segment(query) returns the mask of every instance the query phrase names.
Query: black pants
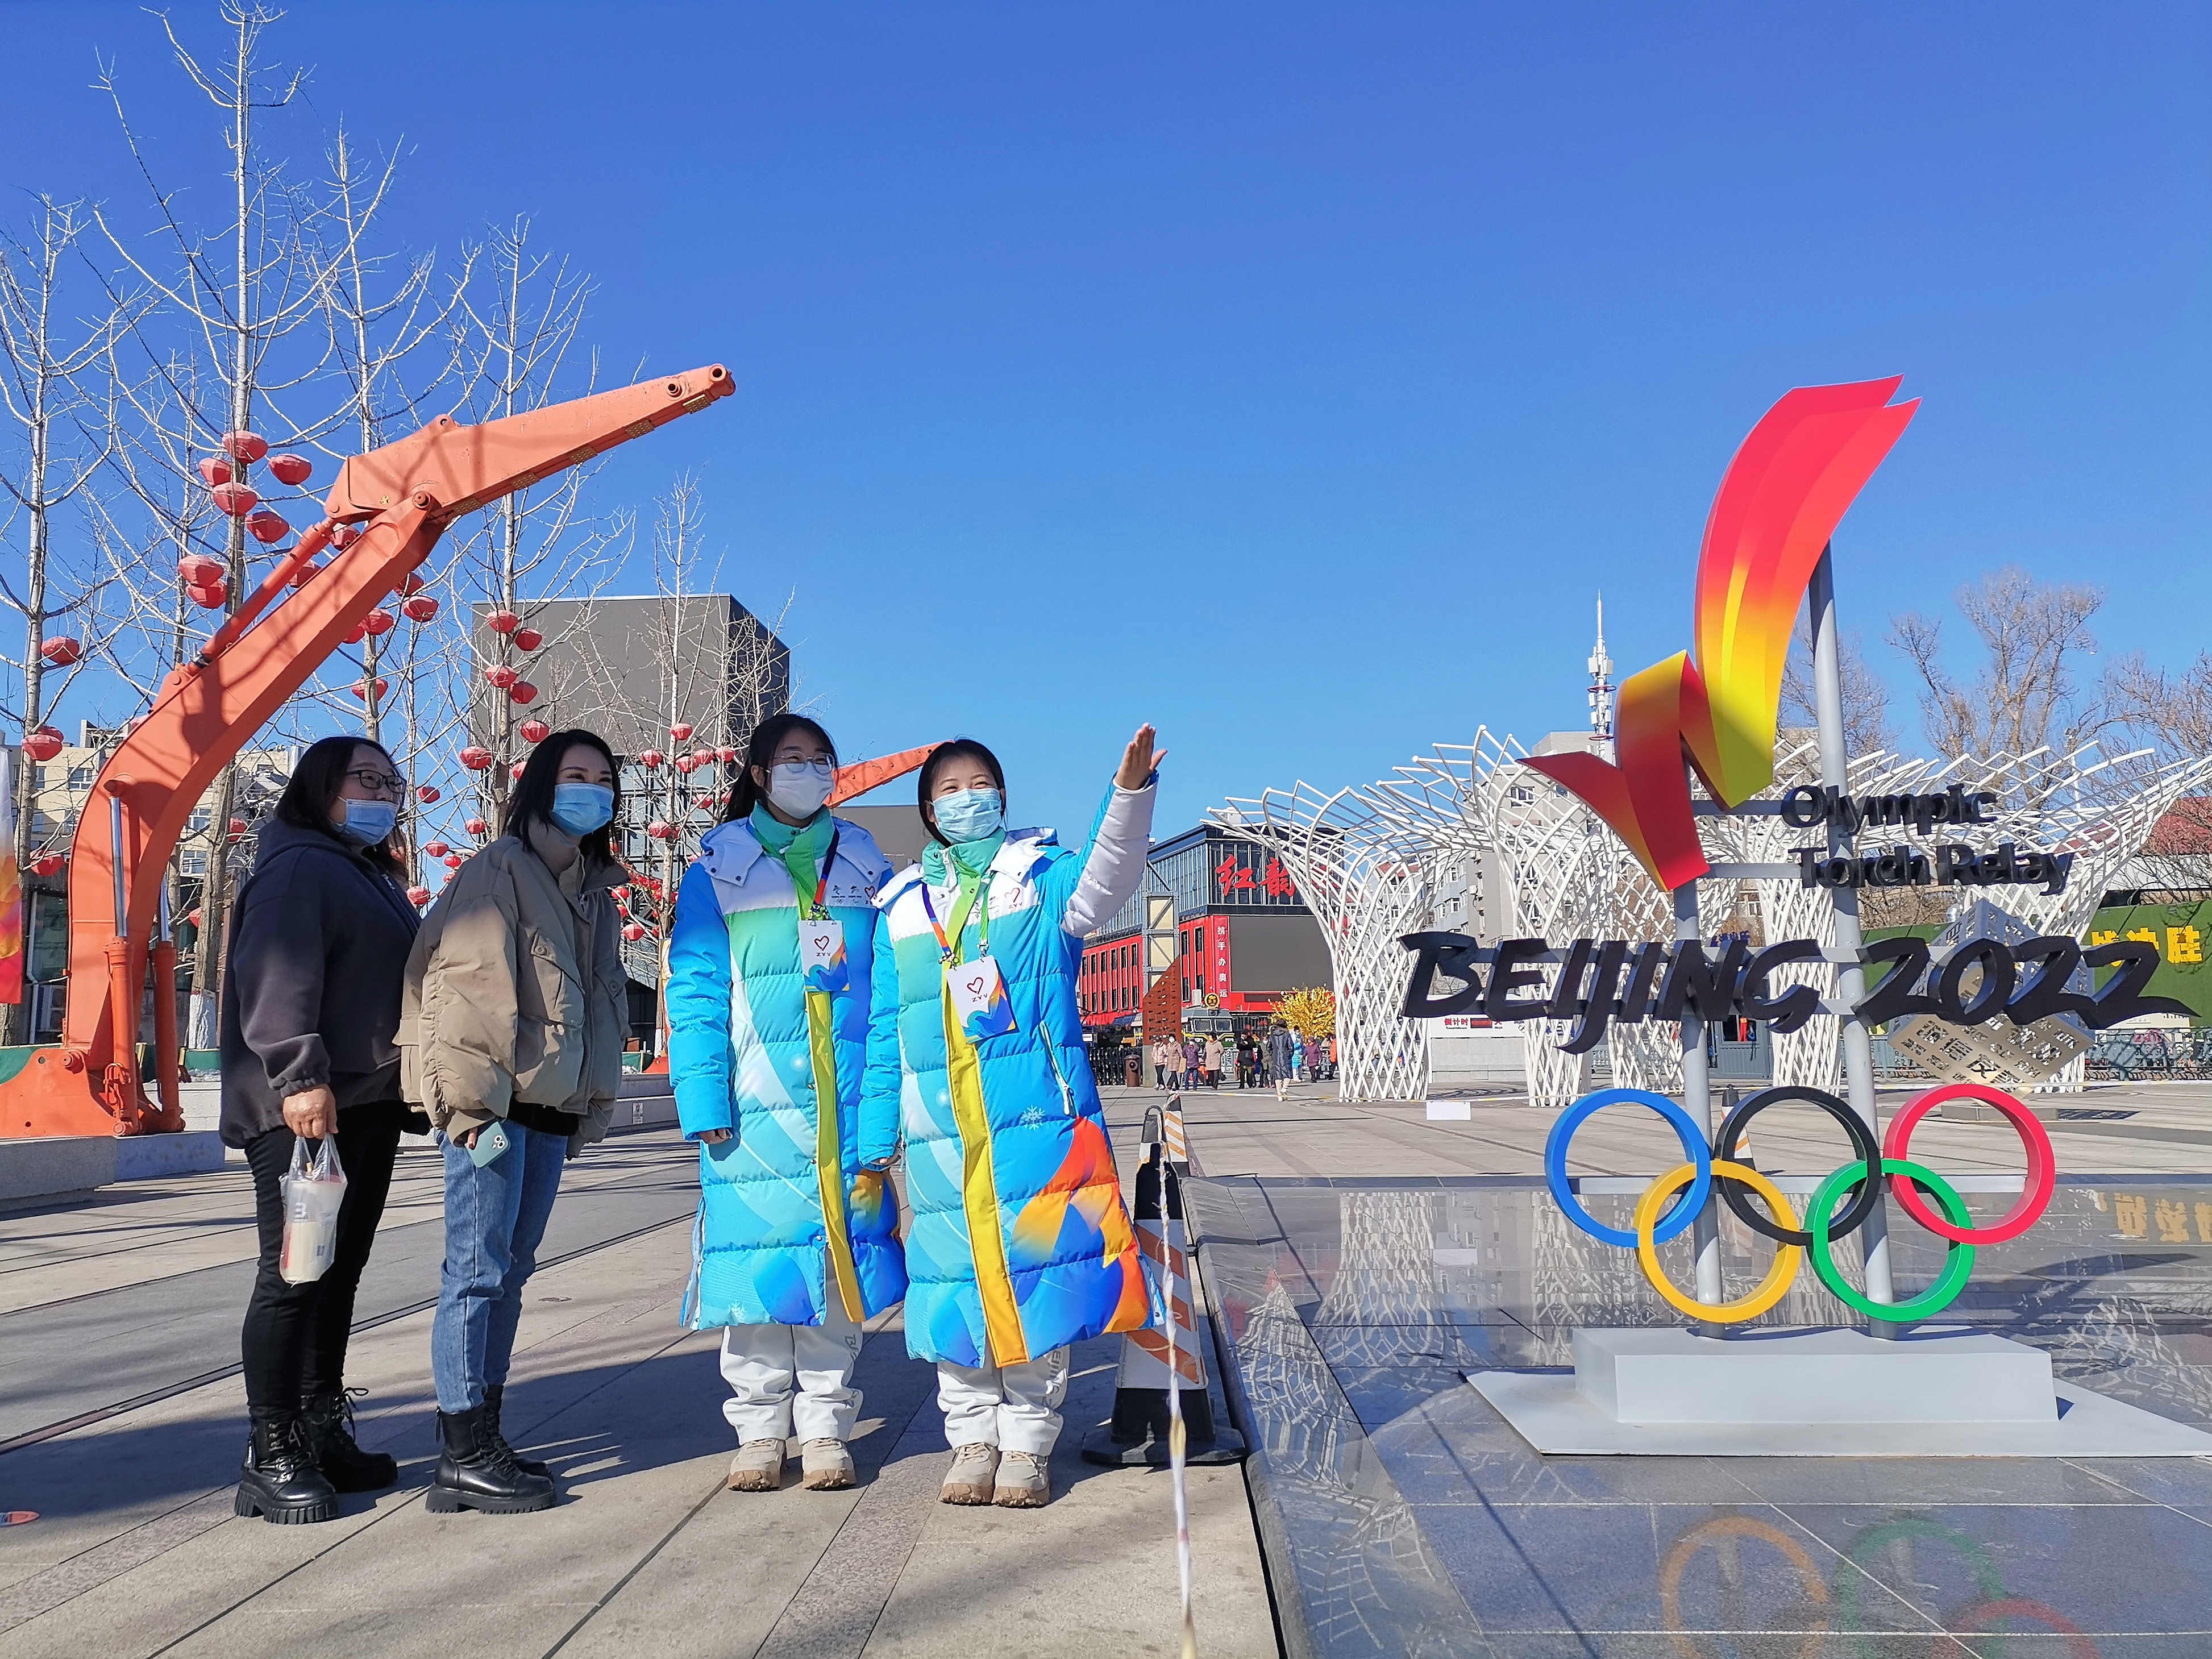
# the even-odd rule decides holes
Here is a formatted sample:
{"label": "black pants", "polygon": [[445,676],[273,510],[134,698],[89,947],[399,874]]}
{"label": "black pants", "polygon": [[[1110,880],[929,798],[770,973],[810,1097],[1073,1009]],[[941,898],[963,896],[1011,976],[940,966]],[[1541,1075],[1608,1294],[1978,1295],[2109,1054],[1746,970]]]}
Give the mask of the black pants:
{"label": "black pants", "polygon": [[289,1127],[279,1127],[252,1139],[245,1147],[255,1184],[260,1261],[240,1333],[247,1404],[295,1411],[306,1397],[340,1389],[357,1289],[387,1197],[402,1127],[403,1108],[394,1103],[347,1109],[339,1114],[338,1153],[348,1182],[338,1218],[335,1257],[321,1279],[307,1284],[289,1285],[279,1275],[284,1217],[280,1182],[290,1166],[295,1139]]}

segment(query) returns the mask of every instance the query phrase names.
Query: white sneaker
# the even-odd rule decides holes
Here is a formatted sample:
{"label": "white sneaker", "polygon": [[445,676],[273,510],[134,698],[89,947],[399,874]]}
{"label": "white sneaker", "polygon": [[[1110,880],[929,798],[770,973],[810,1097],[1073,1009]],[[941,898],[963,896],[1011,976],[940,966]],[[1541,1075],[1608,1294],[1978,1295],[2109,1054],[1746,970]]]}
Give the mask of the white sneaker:
{"label": "white sneaker", "polygon": [[844,1442],[837,1439],[824,1437],[806,1441],[801,1449],[803,1474],[801,1486],[809,1490],[823,1491],[848,1489],[854,1484],[854,1462]]}
{"label": "white sneaker", "polygon": [[994,1503],[1000,1507],[1042,1507],[1049,1501],[1049,1457],[1014,1450],[1002,1454],[996,1472]]}
{"label": "white sneaker", "polygon": [[994,1501],[994,1480],[1000,1461],[997,1447],[978,1443],[955,1448],[953,1459],[940,1490],[940,1501],[946,1504],[973,1506],[988,1504]]}
{"label": "white sneaker", "polygon": [[786,1454],[786,1442],[781,1438],[757,1440],[743,1443],[731,1466],[726,1484],[728,1490],[741,1492],[772,1491],[780,1487]]}

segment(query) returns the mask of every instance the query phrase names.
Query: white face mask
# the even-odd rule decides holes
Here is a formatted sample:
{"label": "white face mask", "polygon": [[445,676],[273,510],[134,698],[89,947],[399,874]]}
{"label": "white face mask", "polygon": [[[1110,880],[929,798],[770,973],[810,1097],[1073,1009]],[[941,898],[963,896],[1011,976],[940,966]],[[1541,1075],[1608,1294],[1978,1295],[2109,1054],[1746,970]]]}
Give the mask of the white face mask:
{"label": "white face mask", "polygon": [[834,768],[829,761],[777,764],[771,769],[768,800],[778,811],[788,818],[803,819],[812,817],[828,799],[834,785]]}

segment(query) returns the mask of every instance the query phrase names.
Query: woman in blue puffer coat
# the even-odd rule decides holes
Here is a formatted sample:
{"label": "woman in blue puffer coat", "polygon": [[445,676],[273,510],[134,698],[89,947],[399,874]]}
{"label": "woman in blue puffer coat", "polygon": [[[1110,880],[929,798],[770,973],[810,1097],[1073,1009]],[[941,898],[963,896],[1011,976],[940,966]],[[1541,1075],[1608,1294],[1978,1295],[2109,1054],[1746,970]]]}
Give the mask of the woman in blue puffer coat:
{"label": "woman in blue puffer coat", "polygon": [[920,807],[933,839],[921,865],[901,873],[879,896],[873,1015],[879,1042],[870,1048],[869,1104],[896,1096],[902,1109],[911,1230],[905,1324],[908,1352],[938,1363],[939,1401],[955,1455],[940,1494],[945,1502],[1034,1508],[1048,1501],[1048,1459],[1059,1432],[1071,1343],[1147,1324],[1147,1293],[1084,1043],[1078,989],[1083,939],[1134,893],[1146,869],[1154,798],[1154,730],[1146,725],[1131,739],[1084,852],[1061,848],[1049,830],[1006,830],[1004,772],[988,748],[966,739],[938,746],[920,772]]}
{"label": "woman in blue puffer coat", "polygon": [[890,872],[868,832],[827,811],[836,766],[834,748],[821,726],[802,715],[779,714],[755,730],[722,824],[708,834],[679,887],[671,947],[668,1002],[672,1083],[684,1133],[701,1144],[702,1195],[686,1317],[692,1328],[723,1327],[722,1370],[733,1392],[724,1410],[740,1444],[727,1481],[732,1491],[774,1490],[781,1485],[789,1437],[800,1439],[803,1485],[817,1490],[850,1486],[854,1469],[848,1447],[861,1399],[850,1382],[866,1319],[900,1302],[906,1288],[896,1197],[884,1174],[897,1146],[896,1100],[863,1101],[871,1042],[892,1041],[871,1036],[874,897]]}

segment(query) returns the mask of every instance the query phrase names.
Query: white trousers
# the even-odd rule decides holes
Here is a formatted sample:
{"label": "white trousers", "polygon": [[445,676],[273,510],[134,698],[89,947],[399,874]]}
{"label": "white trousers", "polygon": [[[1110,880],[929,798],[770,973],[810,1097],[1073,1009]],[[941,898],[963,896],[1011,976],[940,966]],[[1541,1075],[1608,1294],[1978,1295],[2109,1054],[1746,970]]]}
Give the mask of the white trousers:
{"label": "white trousers", "polygon": [[1062,1428],[1062,1419],[1057,1409],[1066,1395],[1070,1350],[1063,1346],[1026,1363],[1005,1366],[966,1367],[945,1361],[938,1361],[939,1402],[945,1417],[948,1442],[954,1448],[978,1443],[1044,1457],[1050,1453]]}
{"label": "white trousers", "polygon": [[740,1443],[765,1439],[850,1439],[863,1396],[850,1382],[864,1334],[848,1316],[832,1286],[823,1326],[738,1325],[724,1328],[720,1370],[733,1394],[722,1408]]}

